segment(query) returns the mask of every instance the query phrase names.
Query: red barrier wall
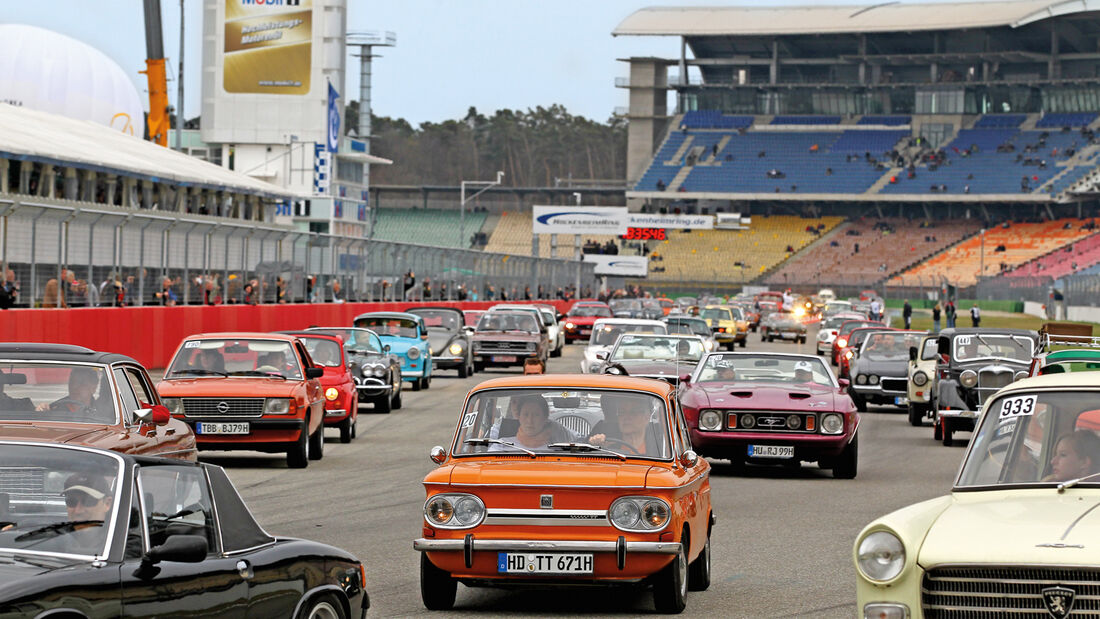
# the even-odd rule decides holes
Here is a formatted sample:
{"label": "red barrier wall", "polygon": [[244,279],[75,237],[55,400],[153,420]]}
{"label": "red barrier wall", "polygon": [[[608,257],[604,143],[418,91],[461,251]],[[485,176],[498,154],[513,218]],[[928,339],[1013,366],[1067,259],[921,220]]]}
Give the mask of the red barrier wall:
{"label": "red barrier wall", "polygon": [[[355,316],[370,311],[402,311],[410,307],[443,305],[465,309],[485,309],[499,302],[480,301],[474,302],[432,303],[428,302],[260,305],[256,306],[238,305],[203,306],[43,309],[13,309],[0,311],[0,342],[45,342],[81,345],[94,350],[120,353],[133,357],[148,368],[165,368],[182,339],[197,333],[235,331],[263,332],[304,329],[309,326],[350,326]],[[572,301],[544,301],[564,313],[573,305]]]}

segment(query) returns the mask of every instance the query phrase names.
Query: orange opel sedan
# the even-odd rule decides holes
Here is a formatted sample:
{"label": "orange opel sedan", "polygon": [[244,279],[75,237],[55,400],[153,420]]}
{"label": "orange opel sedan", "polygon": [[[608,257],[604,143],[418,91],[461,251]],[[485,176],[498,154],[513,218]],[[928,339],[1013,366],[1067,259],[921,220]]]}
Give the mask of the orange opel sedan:
{"label": "orange opel sedan", "polygon": [[529,375],[485,381],[468,393],[450,449],[434,447],[430,458],[440,466],[426,476],[423,535],[413,545],[421,554],[421,595],[427,609],[445,610],[454,606],[459,582],[470,586],[623,585],[651,586],[657,611],[677,613],[685,609],[687,590],[706,590],[710,582],[710,533],[715,521],[710,504],[709,464],[692,451],[688,429],[671,385],[662,381],[603,375]]}
{"label": "orange opel sedan", "polygon": [[261,333],[212,333],[189,336],[181,343],[157,388],[164,404],[174,416],[194,428],[199,450],[252,450],[287,454],[287,464],[293,468],[305,468],[310,460],[319,460],[323,457],[324,437],[324,398],[319,380],[324,371],[313,363],[300,339],[292,335]]}

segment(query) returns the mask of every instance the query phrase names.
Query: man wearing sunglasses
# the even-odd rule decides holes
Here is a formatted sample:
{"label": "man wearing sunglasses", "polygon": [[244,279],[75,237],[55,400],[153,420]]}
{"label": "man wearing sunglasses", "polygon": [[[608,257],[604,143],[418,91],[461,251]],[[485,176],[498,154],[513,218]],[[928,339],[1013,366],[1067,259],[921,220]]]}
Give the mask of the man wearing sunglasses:
{"label": "man wearing sunglasses", "polygon": [[69,477],[65,485],[64,495],[70,520],[75,522],[84,521],[104,521],[111,508],[113,498],[110,493],[107,480],[100,476],[81,473],[77,473]]}

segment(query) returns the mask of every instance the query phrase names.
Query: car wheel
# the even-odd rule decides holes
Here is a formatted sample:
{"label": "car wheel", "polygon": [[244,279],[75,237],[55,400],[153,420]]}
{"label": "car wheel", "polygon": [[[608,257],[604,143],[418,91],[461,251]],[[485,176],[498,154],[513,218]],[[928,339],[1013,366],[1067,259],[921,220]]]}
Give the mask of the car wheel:
{"label": "car wheel", "polygon": [[354,435],[354,430],[355,422],[350,414],[349,416],[342,421],[339,426],[340,434],[340,441],[345,444],[350,443]]}
{"label": "car wheel", "polygon": [[382,394],[374,400],[374,412],[380,414],[389,414],[392,408],[392,402],[390,396],[387,394]]}
{"label": "car wheel", "polygon": [[462,364],[458,367],[458,378],[467,378],[470,374],[468,362],[464,359]]}
{"label": "car wheel", "polygon": [[402,401],[402,392],[401,385],[399,382],[398,387],[395,391],[395,395],[390,399],[390,406],[391,410],[401,409],[403,404]]}
{"label": "car wheel", "polygon": [[802,344],[806,344],[806,340],[807,341],[805,336],[803,336],[799,338],[799,343]]}
{"label": "car wheel", "polygon": [[841,479],[852,479],[856,477],[858,468],[858,434],[844,449],[833,464],[832,473],[834,478]]}
{"label": "car wheel", "polygon": [[739,345],[741,348],[745,348],[747,344],[747,335],[746,338],[741,340],[740,339]]}
{"label": "car wheel", "polygon": [[850,393],[850,396],[857,409],[857,411],[862,412],[867,412],[867,403],[866,399],[854,393]]}
{"label": "car wheel", "polygon": [[934,441],[938,441],[942,440],[942,426],[939,422],[934,422]]}
{"label": "car wheel", "polygon": [[686,550],[688,540],[685,530],[681,536],[681,549],[672,562],[659,572],[655,578],[653,589],[654,606],[657,612],[664,614],[680,614],[686,606],[686,601],[688,578],[688,570]]}
{"label": "car wheel", "polygon": [[735,347],[735,342],[730,341],[732,342],[727,343],[725,346],[728,351],[733,351]]}
{"label": "car wheel", "polygon": [[475,362],[474,365],[474,369],[475,373],[485,372],[485,366],[483,363]]}
{"label": "car wheel", "polygon": [[774,337],[770,335],[767,337],[767,341],[770,343],[772,343],[774,341]]}
{"label": "car wheel", "polygon": [[920,406],[910,402],[908,406],[908,419],[910,424],[915,427],[921,426],[923,422],[924,412],[920,407]]}
{"label": "car wheel", "polygon": [[343,606],[337,598],[331,594],[323,594],[315,597],[307,603],[302,605],[301,609],[297,615],[297,619],[346,619],[346,617]]}
{"label": "car wheel", "polygon": [[287,465],[291,468],[304,468],[308,467],[309,457],[308,425],[301,430],[299,439],[287,450]]}
{"label": "car wheel", "polygon": [[704,591],[709,588],[711,581],[711,543],[709,531],[704,546],[698,557],[690,564],[688,578],[689,590],[694,591]]}
{"label": "car wheel", "polygon": [[313,435],[309,436],[309,452],[308,457],[312,460],[322,460],[324,453],[324,425],[322,424]]}
{"label": "car wheel", "polygon": [[413,392],[414,391],[419,391],[421,388],[421,379],[417,378],[417,379],[412,380],[411,384]]}
{"label": "car wheel", "polygon": [[430,376],[425,376],[420,379],[422,389],[426,390],[430,388],[431,378]]}
{"label": "car wheel", "polygon": [[550,353],[550,357],[561,357],[562,355],[562,348],[560,345],[552,351]]}
{"label": "car wheel", "polygon": [[823,352],[819,350],[817,350],[816,353],[818,356],[822,356],[823,354]]}
{"label": "car wheel", "polygon": [[941,430],[941,438],[943,446],[953,446],[953,431],[954,431],[948,423],[946,419],[944,419],[942,424],[943,426]]}
{"label": "car wheel", "polygon": [[421,553],[420,584],[422,600],[425,607],[430,610],[449,610],[453,608],[457,591],[457,582],[450,574],[431,563],[426,554]]}

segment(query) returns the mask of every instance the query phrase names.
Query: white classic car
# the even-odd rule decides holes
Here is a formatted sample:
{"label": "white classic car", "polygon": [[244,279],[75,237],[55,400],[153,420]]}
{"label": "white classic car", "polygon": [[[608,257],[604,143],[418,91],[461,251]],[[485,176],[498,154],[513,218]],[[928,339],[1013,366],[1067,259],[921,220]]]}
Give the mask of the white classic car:
{"label": "white classic car", "polygon": [[664,322],[656,320],[619,318],[607,318],[598,320],[594,323],[589,343],[584,352],[584,357],[581,361],[581,373],[594,373],[600,371],[604,361],[596,357],[598,353],[609,353],[619,336],[625,333],[642,333],[667,334],[667,326]]}
{"label": "white classic car", "polygon": [[965,617],[969,618],[1097,616],[1100,608],[1100,472],[1100,384],[1090,372],[1036,377],[1014,382],[988,398],[950,495],[915,504],[881,517],[864,528],[854,544],[854,559],[857,570],[857,614],[867,618]]}

